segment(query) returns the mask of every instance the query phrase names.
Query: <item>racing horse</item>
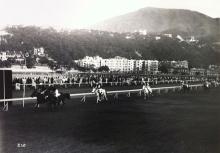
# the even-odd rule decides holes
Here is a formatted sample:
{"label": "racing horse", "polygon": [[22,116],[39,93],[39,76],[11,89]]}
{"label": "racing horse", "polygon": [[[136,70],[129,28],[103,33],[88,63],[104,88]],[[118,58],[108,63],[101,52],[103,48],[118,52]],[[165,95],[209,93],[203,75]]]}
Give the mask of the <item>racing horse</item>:
{"label": "racing horse", "polygon": [[211,85],[211,83],[207,81],[205,81],[203,85],[204,89],[206,90],[210,89]]}
{"label": "racing horse", "polygon": [[55,106],[61,106],[59,105],[63,106],[65,105],[65,101],[66,99],[70,99],[70,94],[68,93],[59,92],[57,88],[53,87],[49,87],[50,91],[49,89],[51,95],[50,99],[47,100],[51,100],[54,105],[55,103]]}
{"label": "racing horse", "polygon": [[66,99],[70,99],[70,95],[71,94],[67,93],[60,92],[60,94],[57,98],[56,104],[59,106],[59,105],[64,106],[65,105],[65,101]]}
{"label": "racing horse", "polygon": [[214,87],[218,87],[218,85],[219,85],[217,81],[213,80],[212,82],[211,80],[211,86]]}
{"label": "racing horse", "polygon": [[181,84],[181,90],[184,92],[189,92],[190,91],[190,87],[188,83],[185,83],[184,80]]}
{"label": "racing horse", "polygon": [[52,110],[54,106],[55,107],[56,106],[56,102],[53,95],[49,89],[48,88],[43,90],[43,91],[39,88],[35,90],[31,95],[31,97],[36,97],[37,99],[37,101],[35,105],[34,104],[34,108],[39,108],[40,106],[40,104],[47,104],[48,106],[48,110]]}
{"label": "racing horse", "polygon": [[92,90],[92,93],[95,93],[97,97],[97,103],[98,103],[104,100],[107,101],[108,101],[107,94],[106,90],[101,88],[94,87]]}
{"label": "racing horse", "polygon": [[147,82],[147,86],[144,82],[143,88],[142,86],[142,89],[144,93],[144,98],[145,100],[147,96],[148,100],[152,94],[153,93],[151,88]]}

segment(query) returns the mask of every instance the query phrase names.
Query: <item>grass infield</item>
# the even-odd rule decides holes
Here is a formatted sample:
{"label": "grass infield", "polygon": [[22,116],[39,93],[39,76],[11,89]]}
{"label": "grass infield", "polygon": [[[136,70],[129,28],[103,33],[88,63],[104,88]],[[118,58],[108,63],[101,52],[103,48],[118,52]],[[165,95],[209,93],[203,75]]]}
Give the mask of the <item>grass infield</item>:
{"label": "grass infield", "polygon": [[220,153],[220,122],[219,118],[220,114],[220,88],[214,88],[207,92],[203,91],[195,91],[188,93],[170,93],[154,96],[150,100],[146,101],[141,97],[136,94],[129,97],[125,95],[120,95],[118,101],[114,100],[113,96],[109,97],[110,99],[108,103],[104,103],[96,104],[95,98],[89,98],[86,103],[81,103],[79,99],[71,99],[63,109],[59,109],[53,112],[48,112],[45,105],[38,110],[33,110],[33,104],[28,104],[23,108],[17,105],[10,107],[8,112],[0,112],[0,153],[94,153]]}

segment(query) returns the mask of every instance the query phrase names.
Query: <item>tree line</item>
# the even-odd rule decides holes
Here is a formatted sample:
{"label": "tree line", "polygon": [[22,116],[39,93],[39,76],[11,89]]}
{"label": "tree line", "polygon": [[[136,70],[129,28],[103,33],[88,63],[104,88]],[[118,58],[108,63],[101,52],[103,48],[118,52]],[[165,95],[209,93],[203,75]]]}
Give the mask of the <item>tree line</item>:
{"label": "tree line", "polygon": [[[73,60],[80,59],[86,56],[96,56],[98,55],[104,58],[109,58],[117,56],[121,56],[130,59],[139,59],[154,60],[154,59],[162,61],[169,60],[188,60],[191,67],[205,67],[211,64],[220,64],[220,52],[210,42],[200,41],[196,43],[189,43],[184,41],[180,42],[180,40],[175,37],[169,38],[163,35],[158,35],[162,38],[158,40],[154,39],[156,35],[142,35],[138,33],[115,33],[103,31],[91,30],[76,30],[68,31],[62,30],[58,31],[52,28],[42,28],[34,26],[13,26],[9,27],[5,27],[5,31],[10,34],[2,36],[0,44],[0,51],[21,51],[24,53],[29,52],[32,56],[34,47],[43,47],[48,55],[57,62],[57,65],[75,67]],[[30,60],[35,57],[29,56]]]}

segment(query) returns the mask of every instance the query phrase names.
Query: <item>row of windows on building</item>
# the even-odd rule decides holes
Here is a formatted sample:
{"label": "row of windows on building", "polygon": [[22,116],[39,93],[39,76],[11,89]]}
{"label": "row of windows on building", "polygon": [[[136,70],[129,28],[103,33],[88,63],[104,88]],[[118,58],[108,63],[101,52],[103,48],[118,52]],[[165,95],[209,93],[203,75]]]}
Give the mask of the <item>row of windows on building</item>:
{"label": "row of windows on building", "polygon": [[87,56],[82,59],[74,61],[80,66],[90,68],[88,67],[98,68],[102,66],[108,66],[110,71],[131,72],[129,71],[141,71],[145,70],[148,72],[156,73],[158,72],[158,68],[159,62],[156,60],[141,60],[127,59],[123,57],[116,56],[115,58],[104,59],[98,56],[92,57]]}

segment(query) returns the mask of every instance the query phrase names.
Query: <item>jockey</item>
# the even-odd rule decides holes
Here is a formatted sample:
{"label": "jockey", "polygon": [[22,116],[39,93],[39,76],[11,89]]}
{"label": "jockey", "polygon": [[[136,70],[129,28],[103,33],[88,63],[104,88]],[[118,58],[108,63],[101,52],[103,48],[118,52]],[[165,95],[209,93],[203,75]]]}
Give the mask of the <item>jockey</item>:
{"label": "jockey", "polygon": [[209,88],[209,82],[206,80],[204,84],[205,86],[205,87]]}
{"label": "jockey", "polygon": [[143,88],[141,89],[147,89],[151,94],[152,92],[152,90],[148,82],[146,85],[146,82],[143,82]]}
{"label": "jockey", "polygon": [[96,87],[97,89],[101,89],[101,83],[96,83]]}
{"label": "jockey", "polygon": [[95,89],[96,88],[100,96],[101,96],[101,91],[100,93],[101,85],[100,83],[96,83]]}
{"label": "jockey", "polygon": [[55,89],[55,97],[57,98],[61,95],[58,90],[59,89]]}

